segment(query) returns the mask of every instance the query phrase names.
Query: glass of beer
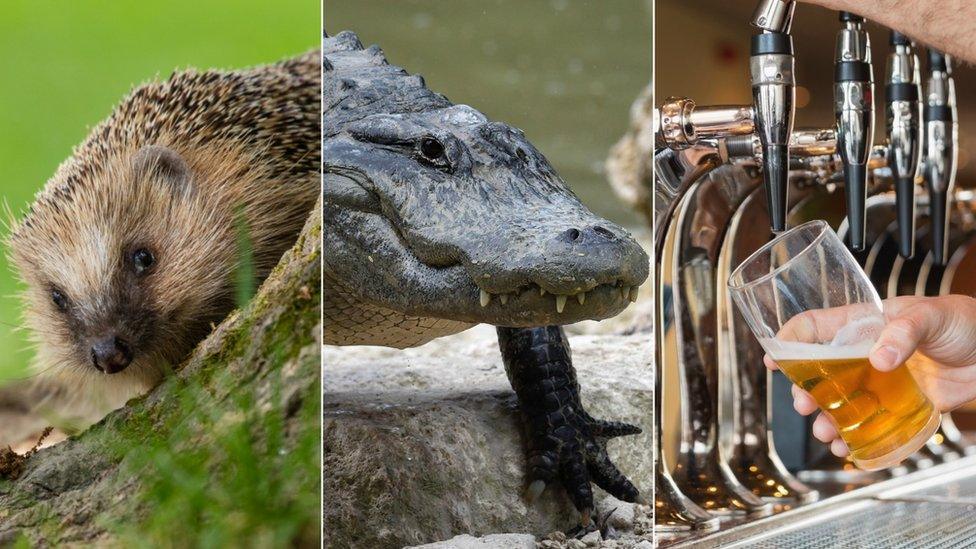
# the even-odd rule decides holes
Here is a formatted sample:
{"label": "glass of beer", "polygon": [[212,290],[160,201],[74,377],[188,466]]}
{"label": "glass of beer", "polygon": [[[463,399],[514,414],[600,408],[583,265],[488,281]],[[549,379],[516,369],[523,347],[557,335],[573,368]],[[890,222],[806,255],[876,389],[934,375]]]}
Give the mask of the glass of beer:
{"label": "glass of beer", "polygon": [[941,415],[921,390],[905,364],[890,372],[880,372],[870,365],[868,355],[885,323],[880,299],[867,276],[833,230],[824,221],[810,221],[778,236],[747,258],[731,275],[729,281],[730,294],[746,321],[766,352],[792,382],[810,394],[833,423],[850,450],[854,464],[864,470],[882,469],[895,465],[916,451],[934,434],[940,423]]}

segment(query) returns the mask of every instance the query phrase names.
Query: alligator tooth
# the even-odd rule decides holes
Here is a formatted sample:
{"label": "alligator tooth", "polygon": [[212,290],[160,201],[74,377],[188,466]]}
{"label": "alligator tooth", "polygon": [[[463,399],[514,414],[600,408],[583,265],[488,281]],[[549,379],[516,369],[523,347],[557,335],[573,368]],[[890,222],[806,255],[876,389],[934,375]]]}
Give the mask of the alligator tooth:
{"label": "alligator tooth", "polygon": [[577,294],[576,295],[577,300],[580,305],[583,305],[585,301],[586,294],[585,292],[581,292]]}
{"label": "alligator tooth", "polygon": [[481,288],[480,293],[480,303],[482,307],[486,307],[490,302],[491,298],[491,294]]}
{"label": "alligator tooth", "polygon": [[631,302],[635,302],[637,301],[639,288],[636,286],[630,288],[629,294],[629,298]]}
{"label": "alligator tooth", "polygon": [[620,287],[621,295],[622,299],[628,299],[629,297],[629,289],[630,288],[625,285]]}
{"label": "alligator tooth", "polygon": [[544,296],[546,292],[541,286],[539,289],[539,292],[540,296]]}
{"label": "alligator tooth", "polygon": [[567,300],[568,296],[564,295],[556,295],[556,307],[557,313],[562,313],[565,307]]}
{"label": "alligator tooth", "polygon": [[500,300],[503,305],[507,304],[509,298],[509,294],[500,294],[499,297]]}

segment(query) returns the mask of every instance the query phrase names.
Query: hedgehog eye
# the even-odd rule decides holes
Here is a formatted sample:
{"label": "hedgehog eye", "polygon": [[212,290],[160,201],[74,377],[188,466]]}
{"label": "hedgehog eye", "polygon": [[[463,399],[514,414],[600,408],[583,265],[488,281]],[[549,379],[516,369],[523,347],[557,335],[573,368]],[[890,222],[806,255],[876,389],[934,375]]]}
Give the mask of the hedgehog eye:
{"label": "hedgehog eye", "polygon": [[53,302],[59,310],[63,312],[67,310],[68,306],[68,300],[66,296],[60,290],[55,288],[51,290],[51,298]]}
{"label": "hedgehog eye", "polygon": [[146,273],[155,262],[155,258],[151,251],[141,248],[132,253],[132,264],[136,275],[140,276]]}

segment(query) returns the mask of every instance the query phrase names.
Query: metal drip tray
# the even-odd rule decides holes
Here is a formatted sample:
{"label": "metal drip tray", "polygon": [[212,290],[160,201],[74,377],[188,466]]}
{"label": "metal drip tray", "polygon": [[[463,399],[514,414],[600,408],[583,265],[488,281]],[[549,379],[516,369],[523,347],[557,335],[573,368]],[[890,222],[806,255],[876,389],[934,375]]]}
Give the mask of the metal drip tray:
{"label": "metal drip tray", "polygon": [[805,527],[784,532],[750,542],[749,547],[766,548],[820,549],[825,548],[862,548],[873,547],[915,549],[926,547],[976,547],[976,524],[973,514],[976,504],[889,501],[875,503],[862,510]]}
{"label": "metal drip tray", "polygon": [[663,547],[730,547],[811,549],[830,548],[902,548],[907,549],[976,547],[976,458],[969,457],[854,490],[772,516],[745,523],[729,524],[715,533],[692,539],[660,540]]}

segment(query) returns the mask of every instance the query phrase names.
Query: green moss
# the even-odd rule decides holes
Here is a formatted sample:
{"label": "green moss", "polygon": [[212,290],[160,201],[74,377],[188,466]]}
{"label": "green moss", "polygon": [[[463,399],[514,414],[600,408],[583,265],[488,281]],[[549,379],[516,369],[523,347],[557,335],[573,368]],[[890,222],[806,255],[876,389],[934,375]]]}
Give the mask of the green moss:
{"label": "green moss", "polygon": [[181,406],[187,420],[176,422],[168,432],[145,441],[140,451],[127,457],[124,467],[125,476],[138,475],[143,486],[139,498],[145,511],[130,524],[119,523],[116,518],[109,519],[123,544],[169,547],[189,544],[201,547],[245,546],[281,547],[299,543],[311,543],[318,538],[318,464],[319,446],[317,389],[303,393],[296,430],[286,431],[287,403],[283,401],[279,383],[274,383],[269,401],[262,404],[260,396],[252,392],[235,395],[234,405],[208,411],[206,390],[193,386],[183,389]]}

